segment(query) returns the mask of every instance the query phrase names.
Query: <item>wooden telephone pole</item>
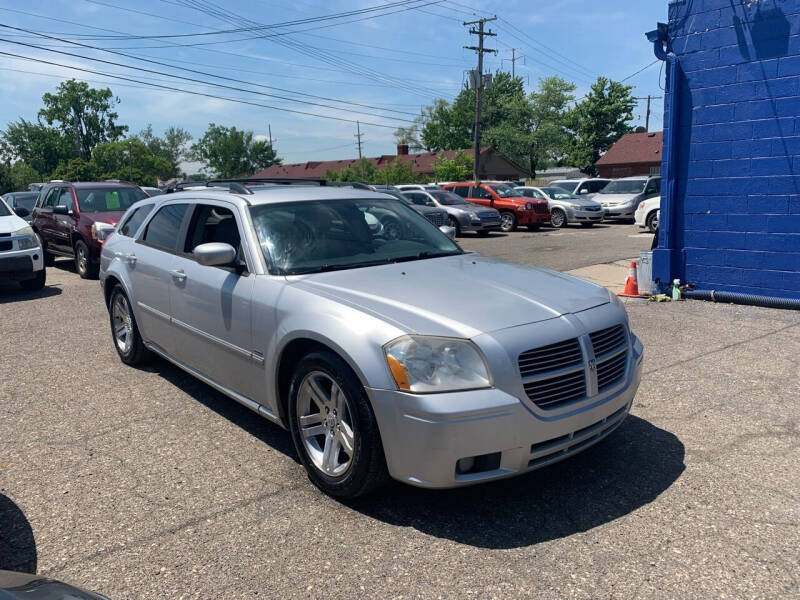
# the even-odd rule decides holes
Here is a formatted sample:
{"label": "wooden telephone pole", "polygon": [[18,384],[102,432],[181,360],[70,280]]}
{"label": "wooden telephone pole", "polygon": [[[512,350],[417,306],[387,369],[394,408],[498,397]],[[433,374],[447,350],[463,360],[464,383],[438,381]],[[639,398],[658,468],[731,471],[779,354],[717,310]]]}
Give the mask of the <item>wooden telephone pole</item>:
{"label": "wooden telephone pole", "polygon": [[465,48],[476,52],[478,57],[477,68],[475,75],[476,98],[474,132],[474,157],[473,176],[476,183],[479,179],[480,146],[481,136],[481,110],[483,83],[483,55],[486,53],[497,53],[497,50],[484,48],[484,37],[488,36],[492,37],[496,37],[495,33],[484,29],[485,23],[496,20],[497,16],[490,18],[484,18],[474,21],[462,23],[465,26],[472,26],[477,25],[479,28],[471,27],[468,33],[478,36],[478,46],[465,46]]}

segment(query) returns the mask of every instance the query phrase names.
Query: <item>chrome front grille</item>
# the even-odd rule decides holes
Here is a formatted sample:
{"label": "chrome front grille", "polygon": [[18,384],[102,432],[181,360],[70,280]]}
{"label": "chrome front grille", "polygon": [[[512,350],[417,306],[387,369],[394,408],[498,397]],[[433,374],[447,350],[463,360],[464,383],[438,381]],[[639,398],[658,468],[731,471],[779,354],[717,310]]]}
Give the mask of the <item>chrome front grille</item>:
{"label": "chrome front grille", "polygon": [[586,382],[584,369],[582,369],[561,375],[524,384],[525,392],[534,403],[541,408],[553,408],[557,405],[584,397],[586,393]]}
{"label": "chrome front grille", "polygon": [[425,215],[428,220],[434,225],[438,227],[445,225],[445,213],[440,211],[435,212],[430,212]]}
{"label": "chrome front grille", "polygon": [[626,328],[622,325],[618,325],[592,333],[590,337],[597,362],[597,383],[599,392],[603,391],[616,383],[624,376],[627,363],[627,350],[628,344]]}
{"label": "chrome front grille", "polygon": [[545,202],[539,202],[534,204],[534,212],[542,214],[547,213],[549,209],[548,204]]}
{"label": "chrome front grille", "polygon": [[583,363],[583,357],[578,339],[571,339],[565,341],[526,351],[520,354],[518,361],[520,374],[524,377],[565,368]]}
{"label": "chrome front grille", "polygon": [[586,206],[582,208],[584,209],[582,210],[591,211],[601,211],[603,207],[599,206]]}
{"label": "chrome front grille", "polygon": [[481,221],[499,221],[499,214],[495,212],[479,212],[478,215]]}
{"label": "chrome front grille", "polygon": [[590,370],[588,361],[590,356],[585,358],[580,339],[576,338],[525,351],[518,356],[518,367],[525,393],[538,407],[547,410],[554,409],[564,404],[584,399],[587,395],[602,392],[619,382],[625,375],[628,356],[628,336],[626,327],[621,324],[594,332],[582,338],[589,353],[589,343],[594,353],[594,362]]}

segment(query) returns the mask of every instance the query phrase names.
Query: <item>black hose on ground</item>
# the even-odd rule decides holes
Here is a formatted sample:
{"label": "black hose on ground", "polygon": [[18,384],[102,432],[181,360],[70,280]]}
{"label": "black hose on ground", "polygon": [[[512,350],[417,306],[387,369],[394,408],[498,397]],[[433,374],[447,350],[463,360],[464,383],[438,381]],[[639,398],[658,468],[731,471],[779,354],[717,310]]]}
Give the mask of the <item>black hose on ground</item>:
{"label": "black hose on ground", "polygon": [[711,290],[687,290],[681,293],[683,297],[691,299],[706,300],[714,302],[729,303],[757,306],[771,308],[800,310],[800,299],[794,298],[786,298],[763,296],[752,294]]}

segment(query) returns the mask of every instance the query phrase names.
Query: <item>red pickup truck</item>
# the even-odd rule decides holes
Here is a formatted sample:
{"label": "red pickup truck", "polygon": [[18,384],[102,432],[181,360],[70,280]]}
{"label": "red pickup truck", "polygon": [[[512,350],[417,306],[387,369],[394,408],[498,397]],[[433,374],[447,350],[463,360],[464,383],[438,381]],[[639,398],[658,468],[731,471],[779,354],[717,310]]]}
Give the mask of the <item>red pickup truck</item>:
{"label": "red pickup truck", "polygon": [[507,184],[497,183],[486,183],[464,182],[443,185],[442,189],[453,192],[476,204],[494,208],[500,212],[501,220],[501,230],[505,232],[516,230],[517,226],[527,226],[529,230],[537,230],[541,225],[549,222],[551,216],[547,201],[543,199],[527,198]]}

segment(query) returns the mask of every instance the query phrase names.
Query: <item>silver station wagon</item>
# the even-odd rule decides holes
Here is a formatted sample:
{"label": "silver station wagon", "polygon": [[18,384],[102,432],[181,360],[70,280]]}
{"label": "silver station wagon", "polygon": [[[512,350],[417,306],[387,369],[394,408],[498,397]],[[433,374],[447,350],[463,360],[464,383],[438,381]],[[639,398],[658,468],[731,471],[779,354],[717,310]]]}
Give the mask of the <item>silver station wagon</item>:
{"label": "silver station wagon", "polygon": [[[594,444],[615,429],[627,415],[639,384],[643,347],[630,329],[624,305],[604,288],[564,274],[466,252],[431,223],[402,202],[381,193],[343,187],[275,185],[252,188],[231,184],[230,189],[190,190],[143,200],[129,209],[103,247],[100,276],[109,312],[114,344],[123,363],[136,365],[153,353],[168,360],[252,410],[290,430],[297,452],[313,483],[331,496],[354,497],[375,489],[389,477],[421,487],[446,488],[512,476],[561,460]],[[400,235],[388,236],[383,225],[388,217],[402,224]]]}

